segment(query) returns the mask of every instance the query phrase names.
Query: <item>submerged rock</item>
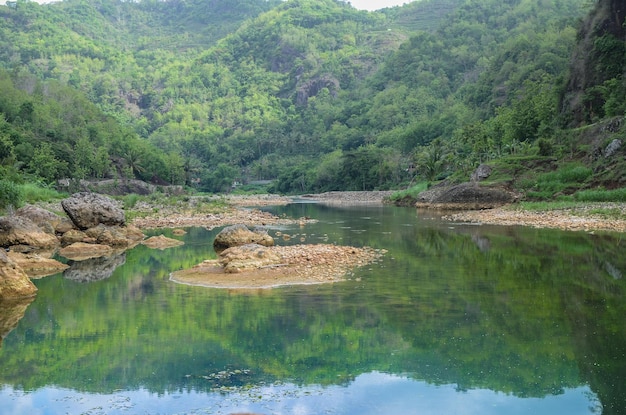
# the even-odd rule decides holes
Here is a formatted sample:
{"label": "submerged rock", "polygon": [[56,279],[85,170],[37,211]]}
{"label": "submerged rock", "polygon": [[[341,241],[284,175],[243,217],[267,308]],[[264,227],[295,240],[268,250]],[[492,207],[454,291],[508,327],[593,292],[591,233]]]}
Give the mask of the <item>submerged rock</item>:
{"label": "submerged rock", "polygon": [[274,240],[265,230],[259,229],[251,230],[246,226],[242,224],[237,224],[225,228],[217,234],[213,245],[216,252],[220,252],[231,247],[240,246],[248,244],[256,244],[268,247],[274,245]]}
{"label": "submerged rock", "polygon": [[173,247],[184,245],[184,242],[171,238],[166,237],[163,235],[157,235],[159,236],[154,236],[147,239],[141,243],[145,245],[152,249],[161,249],[161,250]]}

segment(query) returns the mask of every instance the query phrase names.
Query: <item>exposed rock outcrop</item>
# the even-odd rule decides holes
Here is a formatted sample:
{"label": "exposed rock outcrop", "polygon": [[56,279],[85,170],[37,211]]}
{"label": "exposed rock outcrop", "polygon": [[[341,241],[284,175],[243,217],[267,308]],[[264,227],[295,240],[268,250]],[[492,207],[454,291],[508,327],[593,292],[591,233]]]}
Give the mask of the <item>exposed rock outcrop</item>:
{"label": "exposed rock outcrop", "polygon": [[12,299],[30,297],[36,294],[37,289],[23,270],[13,261],[9,258],[4,250],[0,250],[0,299]]}
{"label": "exposed rock outcrop", "polygon": [[9,252],[8,257],[13,261],[27,274],[29,278],[39,278],[61,272],[68,268],[69,266],[49,257],[44,256],[39,253],[26,254],[15,252]]}
{"label": "exposed rock outcrop", "polygon": [[0,246],[5,247],[12,247],[12,249],[22,251],[29,251],[35,249],[54,249],[59,245],[59,241],[54,234],[47,233],[39,226],[27,217],[15,215],[0,217]]}
{"label": "exposed rock outcrop", "polygon": [[239,273],[244,271],[258,269],[270,265],[275,265],[281,263],[281,257],[265,246],[254,243],[232,247],[225,250],[221,253],[219,262],[227,273]]}
{"label": "exposed rock outcrop", "polygon": [[416,207],[420,207],[444,209],[488,209],[504,205],[515,201],[517,196],[511,192],[504,189],[495,187],[481,186],[475,183],[465,183],[454,185],[447,185],[436,186],[419,194]]}
{"label": "exposed rock outcrop", "polygon": [[256,229],[252,230],[242,224],[237,224],[225,228],[217,234],[213,245],[216,252],[220,252],[231,247],[249,244],[258,244],[264,246],[274,246],[274,240],[264,229]]}
{"label": "exposed rock outcrop", "polygon": [[62,200],[61,205],[68,216],[77,227],[82,230],[93,228],[101,224],[109,226],[121,226],[125,225],[125,218],[124,211],[115,204],[113,200],[105,196],[95,193],[81,192],[73,195],[69,198]]}
{"label": "exposed rock outcrop", "polygon": [[327,88],[332,96],[335,97],[340,88],[339,80],[330,75],[326,75],[313,79],[312,79],[298,87],[296,99],[296,103],[301,106],[306,106],[309,98],[317,95],[322,89]]}
{"label": "exposed rock outcrop", "polygon": [[111,255],[113,253],[113,249],[109,245],[96,244],[92,244],[81,242],[77,242],[59,250],[59,255],[72,260],[78,261]]}
{"label": "exposed rock outcrop", "polygon": [[23,217],[28,219],[38,226],[43,231],[50,234],[54,234],[57,228],[63,221],[62,217],[42,208],[32,205],[23,206],[14,213],[18,216]]}

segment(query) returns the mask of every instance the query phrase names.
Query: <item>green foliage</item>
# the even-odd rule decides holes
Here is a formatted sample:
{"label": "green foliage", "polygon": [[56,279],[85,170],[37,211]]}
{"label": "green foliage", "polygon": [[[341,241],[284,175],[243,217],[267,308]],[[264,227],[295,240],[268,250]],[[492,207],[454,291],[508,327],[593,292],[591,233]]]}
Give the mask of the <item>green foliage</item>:
{"label": "green foliage", "polygon": [[532,199],[544,200],[553,198],[556,194],[571,194],[583,187],[586,181],[593,173],[592,169],[581,164],[577,163],[570,163],[564,165],[553,171],[539,174],[536,177],[536,182],[528,192],[528,196]]}
{"label": "green foliage", "polygon": [[417,200],[419,194],[429,188],[429,182],[422,182],[407,188],[407,189],[395,192],[389,197],[389,201],[395,204],[401,204],[403,200],[408,200],[413,201]]}
{"label": "green foliage", "polygon": [[[303,0],[286,2],[257,0],[215,1],[207,8],[201,0],[181,2],[129,2],[72,0],[48,5],[22,4],[16,9],[0,8],[0,63],[10,72],[0,71],[0,147],[0,162],[15,165],[50,182],[59,177],[82,178],[123,177],[191,186],[207,191],[228,191],[233,181],[278,180],[274,187],[282,192],[400,187],[410,179],[404,172],[414,163],[425,181],[453,174],[466,175],[478,164],[509,155],[538,154],[560,157],[564,152],[557,108],[563,80],[576,39],[575,21],[585,12],[578,0],[505,2],[490,0],[467,2],[461,0],[423,1],[374,13],[355,10],[344,2]],[[587,94],[597,116],[623,114],[626,87],[618,74]],[[611,59],[623,52],[612,38],[605,37],[596,41],[596,53],[606,57],[604,67],[622,67]]]}
{"label": "green foliage", "polygon": [[24,200],[22,192],[19,186],[15,183],[11,181],[3,179],[0,179],[0,209],[4,210],[9,207],[20,207]]}
{"label": "green foliage", "polygon": [[19,185],[20,190],[24,200],[26,203],[33,204],[37,202],[47,202],[60,200],[67,196],[67,194],[59,192],[54,188],[39,182],[35,183],[32,182],[28,183],[24,183]]}
{"label": "green foliage", "polygon": [[622,188],[610,190],[599,189],[593,190],[583,190],[579,191],[574,194],[574,198],[578,201],[591,202],[626,202],[626,187]]}

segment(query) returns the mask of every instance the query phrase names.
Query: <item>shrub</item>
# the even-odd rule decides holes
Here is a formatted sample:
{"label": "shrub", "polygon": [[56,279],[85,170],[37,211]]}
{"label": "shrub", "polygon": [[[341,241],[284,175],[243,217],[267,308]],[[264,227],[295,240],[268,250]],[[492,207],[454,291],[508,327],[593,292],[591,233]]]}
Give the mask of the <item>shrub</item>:
{"label": "shrub", "polygon": [[17,207],[21,206],[23,202],[23,196],[20,187],[12,181],[4,180],[0,180],[0,209],[5,209],[10,206]]}

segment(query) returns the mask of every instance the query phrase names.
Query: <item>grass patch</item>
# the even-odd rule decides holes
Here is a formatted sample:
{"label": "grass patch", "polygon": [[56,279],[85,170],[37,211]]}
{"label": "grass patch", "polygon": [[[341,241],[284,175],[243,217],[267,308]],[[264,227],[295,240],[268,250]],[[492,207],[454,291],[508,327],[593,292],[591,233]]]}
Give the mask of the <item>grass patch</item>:
{"label": "grass patch", "polygon": [[577,189],[581,188],[584,184],[593,174],[593,170],[579,163],[570,163],[560,167],[556,170],[536,175],[534,185],[530,186],[530,177],[525,178],[519,182],[520,189],[528,190],[526,194],[529,199],[540,200],[547,200],[551,199],[558,194],[571,194]]}
{"label": "grass patch", "polygon": [[393,203],[398,202],[409,199],[416,200],[419,194],[429,188],[429,182],[421,182],[407,189],[395,192],[389,196],[388,200]]}
{"label": "grass patch", "polygon": [[626,188],[618,188],[620,189],[608,190],[601,189],[591,190],[586,190],[580,191],[574,194],[574,198],[578,201],[585,202],[626,202]]}
{"label": "grass patch", "polygon": [[21,192],[23,200],[26,203],[32,204],[38,202],[46,202],[60,200],[66,198],[68,195],[65,193],[58,192],[56,189],[35,183],[26,183],[18,186]]}

